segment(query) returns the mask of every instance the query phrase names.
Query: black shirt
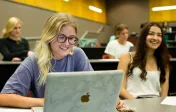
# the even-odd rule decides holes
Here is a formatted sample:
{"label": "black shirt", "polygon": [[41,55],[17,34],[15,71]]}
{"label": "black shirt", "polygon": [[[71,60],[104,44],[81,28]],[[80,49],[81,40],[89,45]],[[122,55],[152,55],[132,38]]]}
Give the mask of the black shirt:
{"label": "black shirt", "polygon": [[22,37],[20,42],[19,40],[18,42],[9,38],[4,38],[0,40],[0,51],[2,54],[4,58],[3,57],[3,61],[13,61],[11,60],[15,57],[21,58],[21,60],[24,60],[27,56],[27,54],[29,50],[29,44],[27,40],[23,38]]}

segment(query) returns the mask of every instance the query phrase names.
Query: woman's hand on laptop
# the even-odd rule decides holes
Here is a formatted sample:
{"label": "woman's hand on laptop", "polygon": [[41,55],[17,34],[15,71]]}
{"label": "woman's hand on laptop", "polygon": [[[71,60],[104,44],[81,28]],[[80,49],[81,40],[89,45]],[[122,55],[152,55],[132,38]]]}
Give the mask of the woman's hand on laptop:
{"label": "woman's hand on laptop", "polygon": [[118,100],[116,108],[117,110],[121,108],[123,108],[124,104],[124,102],[120,100]]}

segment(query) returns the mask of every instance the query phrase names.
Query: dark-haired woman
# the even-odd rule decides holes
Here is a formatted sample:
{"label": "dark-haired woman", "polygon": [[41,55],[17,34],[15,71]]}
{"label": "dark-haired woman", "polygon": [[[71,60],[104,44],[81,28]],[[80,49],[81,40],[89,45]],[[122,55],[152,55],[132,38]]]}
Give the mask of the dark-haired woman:
{"label": "dark-haired woman", "polygon": [[120,57],[120,61],[118,65],[118,69],[123,70],[124,70],[125,74],[122,85],[120,96],[125,99],[131,99],[143,97],[165,96],[167,96],[168,93],[169,79],[170,66],[169,61],[169,55],[164,38],[163,37],[163,32],[162,28],[159,24],[154,22],[149,22],[141,31],[140,36],[137,43],[136,50],[135,52],[125,53]]}

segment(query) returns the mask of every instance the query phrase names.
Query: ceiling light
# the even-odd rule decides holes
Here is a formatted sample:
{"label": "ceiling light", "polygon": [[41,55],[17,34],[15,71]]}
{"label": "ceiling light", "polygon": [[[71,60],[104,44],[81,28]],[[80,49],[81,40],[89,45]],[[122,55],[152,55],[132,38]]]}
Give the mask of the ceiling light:
{"label": "ceiling light", "polygon": [[89,9],[96,12],[101,13],[102,13],[102,10],[99,8],[93,6],[89,6]]}
{"label": "ceiling light", "polygon": [[64,0],[65,2],[69,2],[69,0]]}
{"label": "ceiling light", "polygon": [[158,7],[154,7],[153,6],[152,11],[157,11],[168,10],[172,10],[176,9],[176,5],[174,6],[166,6]]}

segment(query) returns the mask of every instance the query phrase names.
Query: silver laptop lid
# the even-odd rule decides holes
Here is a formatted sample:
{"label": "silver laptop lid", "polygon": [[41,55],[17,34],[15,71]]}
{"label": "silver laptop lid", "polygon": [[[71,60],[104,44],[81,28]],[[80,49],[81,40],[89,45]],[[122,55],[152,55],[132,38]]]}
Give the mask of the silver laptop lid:
{"label": "silver laptop lid", "polygon": [[77,72],[59,72],[49,73],[46,84],[45,97],[44,112],[59,112],[57,111],[66,112],[116,112],[116,103],[118,99],[123,76],[123,72],[119,70],[114,70],[112,71],[99,71]]}

